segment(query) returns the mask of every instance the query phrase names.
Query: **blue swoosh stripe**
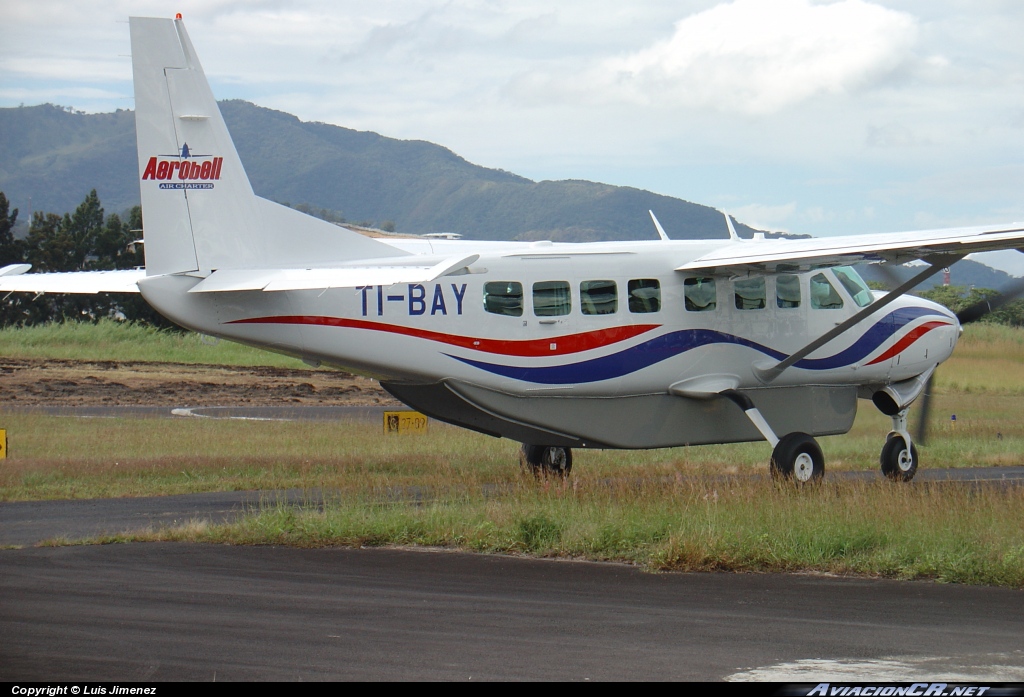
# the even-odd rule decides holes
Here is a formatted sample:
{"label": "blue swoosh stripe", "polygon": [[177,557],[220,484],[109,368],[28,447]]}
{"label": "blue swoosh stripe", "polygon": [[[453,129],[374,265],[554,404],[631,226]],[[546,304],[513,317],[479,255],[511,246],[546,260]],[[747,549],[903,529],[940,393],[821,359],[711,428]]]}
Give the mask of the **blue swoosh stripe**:
{"label": "blue swoosh stripe", "polygon": [[[611,355],[569,364],[540,367],[508,366],[445,354],[464,363],[498,375],[536,384],[580,384],[617,378],[637,371],[702,346],[717,344],[732,344],[748,347],[780,361],[789,355],[746,339],[714,330],[694,329],[668,333]],[[804,359],[796,363],[795,367],[811,370],[826,370],[855,364],[871,354],[897,331],[912,321],[923,316],[936,314],[934,310],[920,307],[898,309],[880,320],[862,335],[854,344],[833,356],[817,359]]]}

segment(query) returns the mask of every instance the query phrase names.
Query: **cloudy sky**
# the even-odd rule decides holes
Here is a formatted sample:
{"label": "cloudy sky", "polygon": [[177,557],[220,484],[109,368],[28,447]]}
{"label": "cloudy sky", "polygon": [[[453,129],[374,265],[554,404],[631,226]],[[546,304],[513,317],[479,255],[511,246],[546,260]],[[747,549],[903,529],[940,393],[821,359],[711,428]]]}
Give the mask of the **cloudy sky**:
{"label": "cloudy sky", "polygon": [[660,2],[608,0],[305,0],[215,0],[68,2],[60,0],[3,0],[4,38],[0,46],[0,106],[52,102],[91,112],[133,107],[127,15],[171,16],[180,11],[218,97],[240,98],[313,120],[445,145],[473,162],[539,179],[579,178],[638,187],[725,209],[752,225],[819,235],[915,229],[1024,220],[1024,3],[1016,0],[682,0]]}

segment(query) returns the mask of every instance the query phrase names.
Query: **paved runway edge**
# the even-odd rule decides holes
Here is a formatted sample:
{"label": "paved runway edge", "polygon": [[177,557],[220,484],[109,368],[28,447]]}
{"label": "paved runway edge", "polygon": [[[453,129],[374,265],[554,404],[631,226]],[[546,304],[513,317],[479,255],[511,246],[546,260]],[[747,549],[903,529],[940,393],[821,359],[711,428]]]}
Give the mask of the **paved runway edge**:
{"label": "paved runway edge", "polygon": [[528,680],[786,680],[786,674],[807,675],[841,669],[846,677],[857,667],[887,665],[905,680],[930,679],[946,673],[1005,681],[1024,679],[1024,655],[1018,642],[1024,614],[1021,592],[1003,589],[805,575],[645,573],[623,565],[395,549],[313,549],[159,543],[9,550],[0,553],[0,660],[0,680]]}

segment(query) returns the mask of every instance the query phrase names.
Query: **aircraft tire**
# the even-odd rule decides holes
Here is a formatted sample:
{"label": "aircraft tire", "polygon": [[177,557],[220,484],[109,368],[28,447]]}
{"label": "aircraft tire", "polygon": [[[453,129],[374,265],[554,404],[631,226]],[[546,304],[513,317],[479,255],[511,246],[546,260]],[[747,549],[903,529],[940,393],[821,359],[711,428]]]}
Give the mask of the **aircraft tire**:
{"label": "aircraft tire", "polygon": [[821,449],[813,437],[803,432],[793,432],[782,437],[774,449],[771,458],[770,469],[773,479],[791,481],[798,485],[802,485],[820,481],[824,475],[824,459]]}
{"label": "aircraft tire", "polygon": [[882,449],[880,456],[880,462],[882,473],[889,479],[893,481],[904,482],[910,481],[916,473],[919,461],[916,447],[912,442],[908,452],[903,436],[895,435],[889,438]]}
{"label": "aircraft tire", "polygon": [[523,444],[520,458],[523,466],[536,476],[559,476],[566,479],[572,469],[572,452],[570,448],[558,446],[542,446]]}

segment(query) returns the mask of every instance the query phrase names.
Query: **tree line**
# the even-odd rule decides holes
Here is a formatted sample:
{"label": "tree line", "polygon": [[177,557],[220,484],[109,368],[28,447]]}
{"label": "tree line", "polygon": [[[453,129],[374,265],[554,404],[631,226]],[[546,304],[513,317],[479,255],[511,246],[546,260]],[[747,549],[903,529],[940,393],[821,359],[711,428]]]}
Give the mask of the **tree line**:
{"label": "tree line", "polygon": [[[12,264],[31,264],[33,272],[64,272],[130,269],[144,266],[143,246],[135,242],[142,239],[143,219],[140,205],[133,207],[124,218],[115,213],[106,215],[96,191],[92,190],[74,212],[61,214],[38,211],[32,214],[26,237],[19,239],[14,233],[19,214],[19,209],[12,209],[5,194],[0,191],[0,267]],[[140,296],[125,294],[72,295],[54,294],[35,296],[23,293],[11,293],[0,302],[0,327],[31,325],[72,320],[79,321],[97,321],[104,318],[114,318],[166,327],[173,326],[150,308]]]}
{"label": "tree line", "polygon": [[[18,209],[12,209],[4,193],[0,191],[0,267],[12,264],[29,263],[34,272],[61,272],[130,269],[144,266],[143,246],[136,242],[142,239],[143,223],[141,206],[132,207],[125,220],[115,212],[106,216],[96,191],[92,190],[73,213],[56,214],[34,211],[25,239],[17,239],[13,233],[19,213]],[[105,318],[114,318],[166,327],[174,326],[151,309],[138,295],[120,294],[31,296],[16,292],[0,301],[0,327],[29,325],[71,320],[94,321]],[[939,286],[916,294],[941,303],[956,313],[983,300],[991,300],[999,295],[998,291],[958,286]],[[1024,299],[1010,303],[986,316],[983,321],[1019,327],[1024,326]],[[337,212],[294,206],[329,220],[337,216]]]}

